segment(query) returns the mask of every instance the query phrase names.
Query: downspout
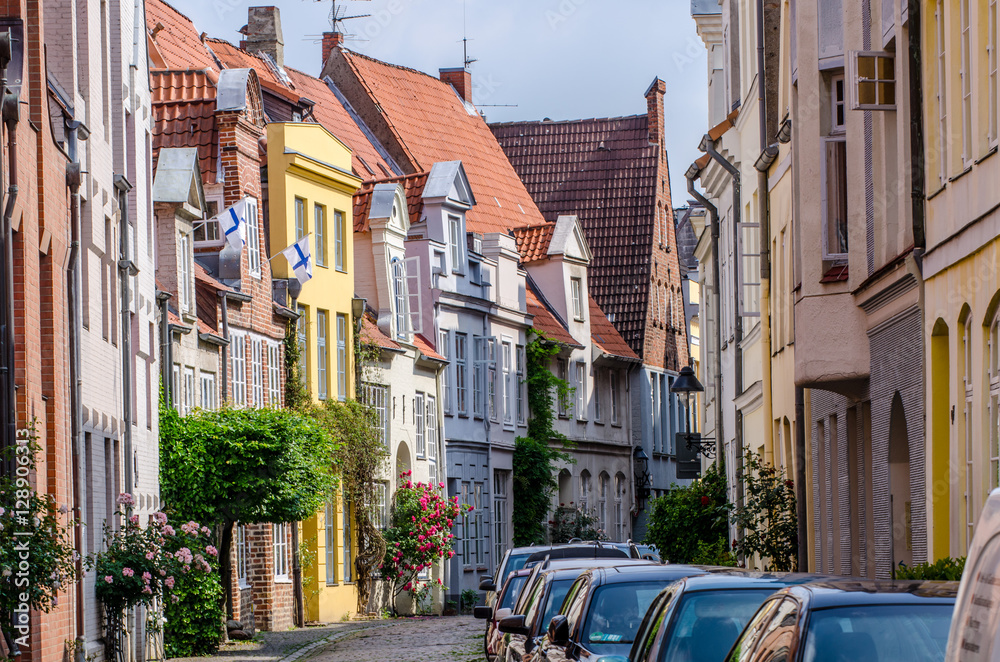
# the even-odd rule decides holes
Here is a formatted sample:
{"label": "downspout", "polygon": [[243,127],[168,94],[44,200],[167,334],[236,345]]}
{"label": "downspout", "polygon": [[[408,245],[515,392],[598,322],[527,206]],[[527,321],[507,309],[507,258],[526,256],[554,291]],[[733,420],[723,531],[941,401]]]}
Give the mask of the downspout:
{"label": "downspout", "polygon": [[[67,285],[69,300],[69,329],[71,418],[72,476],[74,531],[74,546],[77,552],[76,567],[78,576],[83,577],[83,560],[88,550],[84,550],[82,531],[81,474],[82,396],[81,338],[82,334],[82,283],[80,245],[81,239],[80,202],[81,166],[78,155],[78,132],[83,123],[66,119],[67,145],[70,162],[67,166],[66,179],[71,195],[70,212],[71,241]],[[85,598],[82,586],[77,586],[75,591],[76,613],[76,662],[84,662],[85,626]]]}
{"label": "downspout", "polygon": [[911,183],[912,220],[915,254],[921,255],[926,244],[924,211],[925,191],[925,173],[924,134],[922,110],[923,106],[921,56],[921,24],[920,3],[910,3],[908,7],[908,57],[910,105]]}
{"label": "downspout", "polygon": [[[4,213],[2,226],[0,226],[0,266],[2,266],[3,284],[0,288],[0,420],[0,452],[15,445],[16,432],[15,379],[13,341],[13,276],[12,229],[8,215]],[[11,57],[11,36],[9,31],[0,32],[0,95],[6,108],[6,69]],[[1,462],[0,475],[4,475],[13,470],[13,464],[9,462]],[[2,147],[0,150],[0,187],[2,187],[3,175]],[[17,98],[10,100],[13,105],[12,111],[17,112]]]}
{"label": "downspout", "polygon": [[713,362],[715,398],[715,415],[716,457],[720,467],[724,460],[724,431],[722,413],[723,390],[722,385],[722,365],[721,350],[724,333],[721,323],[721,315],[719,239],[718,209],[709,200],[694,187],[694,180],[700,176],[700,171],[694,163],[685,174],[688,192],[705,208],[708,214],[711,240],[712,262],[713,314],[717,329],[716,346],[713,352]]}
{"label": "downspout", "polygon": [[808,522],[806,482],[806,445],[804,388],[800,386],[795,386],[795,476],[794,480],[796,501],[797,534],[798,544],[797,549],[798,559],[797,571],[802,572],[809,571],[808,552]]}
{"label": "downspout", "polygon": [[135,486],[134,465],[134,455],[132,445],[132,419],[133,387],[131,337],[131,292],[129,277],[139,273],[130,257],[130,248],[127,193],[133,188],[123,175],[115,175],[114,184],[118,194],[120,221],[119,248],[120,254],[118,266],[120,280],[121,320],[122,383],[123,393],[124,461],[125,493],[132,494]]}
{"label": "downspout", "polygon": [[163,402],[170,406],[174,406],[171,378],[172,360],[172,349],[171,334],[168,316],[168,303],[172,293],[157,290],[156,296],[160,310],[160,341],[161,349],[160,354],[161,390]]}
{"label": "downspout", "polygon": [[223,403],[227,403],[229,399],[228,364],[228,350],[230,339],[228,320],[227,294],[221,291],[218,294],[221,300],[221,313],[223,329],[223,337],[226,342],[222,347],[222,360],[221,364],[222,386],[222,397]]}

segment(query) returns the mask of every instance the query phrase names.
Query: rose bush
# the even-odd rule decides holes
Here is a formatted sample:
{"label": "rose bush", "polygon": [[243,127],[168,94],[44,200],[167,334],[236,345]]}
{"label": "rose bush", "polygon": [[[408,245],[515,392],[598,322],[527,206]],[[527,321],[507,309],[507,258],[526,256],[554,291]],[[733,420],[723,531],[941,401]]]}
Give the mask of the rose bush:
{"label": "rose bush", "polygon": [[705,471],[702,479],[684,487],[675,487],[662,496],[652,500],[652,507],[645,542],[656,545],[663,559],[675,563],[689,563],[705,554],[705,544],[714,549],[720,545],[725,551],[728,528],[727,520],[730,508],[727,498],[725,477],[714,464]]}
{"label": "rose bush", "polygon": [[[457,497],[448,500],[441,492],[444,487],[443,482],[436,485],[412,482],[410,471],[400,474],[400,486],[393,496],[389,527],[384,534],[386,542],[386,554],[380,567],[383,578],[390,584],[394,598],[404,591],[409,593],[415,604],[426,585],[418,581],[418,575],[440,559],[453,557],[452,542],[455,536],[451,531],[458,517],[465,515]],[[473,508],[466,506],[466,513]]]}

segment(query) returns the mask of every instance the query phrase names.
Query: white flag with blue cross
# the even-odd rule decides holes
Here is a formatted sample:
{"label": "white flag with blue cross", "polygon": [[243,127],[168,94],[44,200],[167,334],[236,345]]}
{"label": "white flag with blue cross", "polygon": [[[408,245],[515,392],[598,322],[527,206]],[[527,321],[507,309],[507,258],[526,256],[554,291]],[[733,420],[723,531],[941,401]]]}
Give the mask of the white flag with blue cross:
{"label": "white flag with blue cross", "polygon": [[247,200],[244,198],[225,210],[216,217],[227,242],[236,249],[242,249],[246,242],[246,228]]}
{"label": "white flag with blue cross", "polygon": [[311,233],[304,236],[295,243],[282,250],[281,254],[285,256],[292,268],[296,278],[301,285],[312,278],[312,269],[309,239]]}

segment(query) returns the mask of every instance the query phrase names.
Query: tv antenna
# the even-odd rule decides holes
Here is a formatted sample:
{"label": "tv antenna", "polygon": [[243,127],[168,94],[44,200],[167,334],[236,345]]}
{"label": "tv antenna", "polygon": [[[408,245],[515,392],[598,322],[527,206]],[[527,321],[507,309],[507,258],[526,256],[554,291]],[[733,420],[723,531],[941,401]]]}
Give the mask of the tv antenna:
{"label": "tv antenna", "polygon": [[[332,32],[342,32],[345,37],[352,37],[356,35],[347,34],[342,28],[343,23],[350,20],[370,17],[372,14],[345,15],[347,11],[343,4],[338,5],[337,0],[331,0],[331,10],[329,14],[329,20]],[[317,0],[322,2],[323,0]]]}
{"label": "tv antenna", "polygon": [[468,32],[467,27],[467,0],[463,0],[463,39],[461,40],[463,44],[463,65],[465,69],[469,69],[469,65],[479,60],[475,58],[470,58],[468,54],[468,42],[469,40],[467,36]]}

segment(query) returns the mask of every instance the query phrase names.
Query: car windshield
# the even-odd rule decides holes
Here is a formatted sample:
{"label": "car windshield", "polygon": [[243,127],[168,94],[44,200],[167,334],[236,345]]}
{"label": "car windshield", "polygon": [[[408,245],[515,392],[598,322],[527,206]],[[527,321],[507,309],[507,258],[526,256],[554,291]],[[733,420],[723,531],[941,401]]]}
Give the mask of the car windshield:
{"label": "car windshield", "polygon": [[583,641],[585,645],[626,644],[632,642],[645,612],[656,596],[664,586],[665,582],[660,581],[622,583],[606,584],[596,588],[583,630]]}
{"label": "car windshield", "polygon": [[539,625],[539,631],[544,631],[553,617],[558,613],[575,579],[575,578],[553,581],[543,615],[542,619]]}
{"label": "car windshield", "polygon": [[714,662],[723,660],[743,629],[761,605],[773,591],[769,589],[734,589],[691,592],[683,596],[677,607],[677,613],[670,631],[665,635],[669,639],[660,649],[659,662],[693,662],[703,660]]}
{"label": "car windshield", "polygon": [[931,604],[911,605],[872,605],[834,608],[815,611],[811,614],[802,662],[941,662],[944,657],[954,605]]}
{"label": "car windshield", "polygon": [[520,592],[528,578],[527,574],[519,576],[511,576],[506,585],[501,596],[497,609],[509,608],[512,609]]}
{"label": "car windshield", "polygon": [[524,553],[522,554],[511,554],[508,560],[507,567],[505,568],[505,572],[510,573],[516,572],[524,568],[526,562],[531,553]]}

